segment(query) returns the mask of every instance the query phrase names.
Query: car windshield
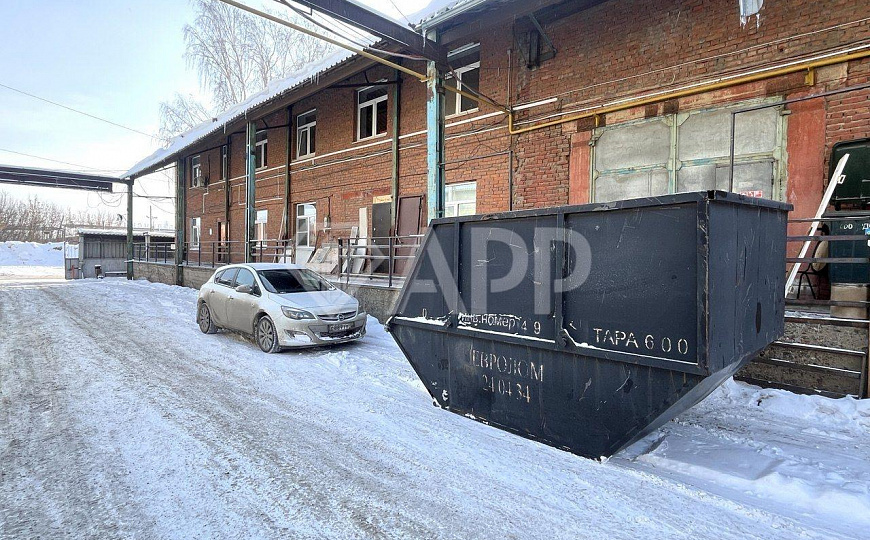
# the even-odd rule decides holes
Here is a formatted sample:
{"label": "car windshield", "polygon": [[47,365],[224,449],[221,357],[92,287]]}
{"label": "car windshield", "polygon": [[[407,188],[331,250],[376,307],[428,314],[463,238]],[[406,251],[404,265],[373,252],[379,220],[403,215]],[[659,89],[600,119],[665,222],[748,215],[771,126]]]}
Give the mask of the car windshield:
{"label": "car windshield", "polygon": [[257,271],[266,290],[272,293],[281,294],[322,291],[335,289],[330,283],[314,272],[306,269],[277,269],[273,270],[269,270]]}

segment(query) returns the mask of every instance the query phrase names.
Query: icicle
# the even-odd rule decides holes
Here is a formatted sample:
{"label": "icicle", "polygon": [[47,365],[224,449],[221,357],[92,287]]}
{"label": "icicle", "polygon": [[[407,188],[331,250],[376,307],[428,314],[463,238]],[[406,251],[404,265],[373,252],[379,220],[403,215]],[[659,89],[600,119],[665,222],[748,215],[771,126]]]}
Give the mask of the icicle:
{"label": "icicle", "polygon": [[740,15],[741,27],[745,27],[749,19],[754,15],[756,18],[756,27],[760,28],[760,9],[762,8],[764,0],[739,0],[740,10]]}

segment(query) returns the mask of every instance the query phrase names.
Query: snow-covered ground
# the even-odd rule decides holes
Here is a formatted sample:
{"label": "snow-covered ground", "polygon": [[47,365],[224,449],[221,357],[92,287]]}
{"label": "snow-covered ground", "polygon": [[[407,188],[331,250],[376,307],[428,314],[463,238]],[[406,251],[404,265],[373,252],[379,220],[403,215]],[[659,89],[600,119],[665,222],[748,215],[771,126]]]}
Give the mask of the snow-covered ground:
{"label": "snow-covered ground", "polygon": [[44,278],[62,278],[64,274],[63,268],[64,262],[64,243],[60,242],[54,243],[43,243],[4,241],[0,243],[0,280],[7,280],[11,277]]}
{"label": "snow-covered ground", "polygon": [[389,336],[373,319],[364,342],[333,348],[268,355],[234,334],[202,335],[194,323],[194,290],[142,282],[81,280],[57,283],[30,281],[0,283],[0,537],[270,538],[558,538],[627,539],[866,538],[870,529],[870,403],[799,396],[730,382],[661,430],[604,463],[587,460],[437,409]]}

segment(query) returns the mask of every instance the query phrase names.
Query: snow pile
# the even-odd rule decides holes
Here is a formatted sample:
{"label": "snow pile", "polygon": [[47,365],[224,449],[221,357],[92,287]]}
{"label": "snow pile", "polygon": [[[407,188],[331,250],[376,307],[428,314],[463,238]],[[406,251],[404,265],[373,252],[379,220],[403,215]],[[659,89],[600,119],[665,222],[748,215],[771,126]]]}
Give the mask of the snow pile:
{"label": "snow pile", "polygon": [[0,266],[63,266],[63,242],[44,243],[9,241],[5,241],[0,244]]}
{"label": "snow pile", "polygon": [[712,493],[735,500],[744,500],[762,509],[779,512],[783,509],[809,523],[849,536],[849,531],[866,530],[870,522],[870,400],[861,401],[850,397],[838,399],[797,395],[783,390],[763,389],[729,380],[704,401],[659,431],[627,450],[625,457],[635,466],[649,467],[660,475],[706,489]]}
{"label": "snow pile", "polygon": [[0,277],[17,276],[46,277],[63,277],[64,247],[63,242],[44,243],[9,241],[0,242]]}

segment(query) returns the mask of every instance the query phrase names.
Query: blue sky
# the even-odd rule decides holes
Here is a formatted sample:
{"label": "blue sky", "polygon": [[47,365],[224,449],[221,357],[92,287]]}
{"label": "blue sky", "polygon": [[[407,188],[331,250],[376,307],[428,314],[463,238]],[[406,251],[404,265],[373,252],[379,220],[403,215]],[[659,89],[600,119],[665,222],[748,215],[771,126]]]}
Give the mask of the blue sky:
{"label": "blue sky", "polygon": [[[202,95],[195,72],[184,61],[183,25],[193,21],[194,13],[189,3],[183,0],[88,0],[76,2],[53,0],[32,1],[0,0],[0,84],[10,86],[150,134],[158,130],[159,102],[170,99],[176,92]],[[0,164],[83,170],[82,167],[60,164],[2,151],[11,150],[94,168],[124,170],[159,147],[156,140],[82,116],[0,87]],[[0,185],[1,189],[23,199],[32,194],[76,209],[97,208],[125,210],[125,202],[118,197],[105,197],[68,190]],[[173,192],[169,177],[157,174],[142,181],[136,192],[163,195]],[[171,209],[165,201],[153,201],[153,211],[159,220],[172,224],[172,215],[160,209]],[[136,223],[146,223],[149,207],[145,199],[136,199]],[[396,0],[405,13],[411,13],[428,3],[424,0]],[[389,0],[371,0],[366,3],[397,16]],[[253,0],[248,4],[260,8],[264,2]],[[274,2],[265,3],[274,9]]]}
{"label": "blue sky", "polygon": [[[0,83],[79,109],[147,133],[157,131],[159,103],[177,91],[198,93],[199,86],[194,72],[187,69],[183,57],[182,27],[194,17],[188,2],[173,0],[131,1],[88,0],[83,3],[53,0],[35,2],[0,0],[0,34],[4,43],[0,49]],[[0,148],[46,157],[95,168],[124,169],[157,148],[156,141],[16,93],[0,87]],[[100,207],[101,201],[97,195],[64,190],[1,186],[18,197],[25,197],[31,194],[76,208]],[[63,168],[69,169],[74,167],[0,151],[0,163]],[[167,181],[157,178],[143,183],[142,188],[149,193],[168,193]],[[137,201],[137,222],[148,212],[144,198]],[[113,205],[115,197],[105,197],[106,201]],[[170,208],[165,202],[155,201],[161,207]]]}

